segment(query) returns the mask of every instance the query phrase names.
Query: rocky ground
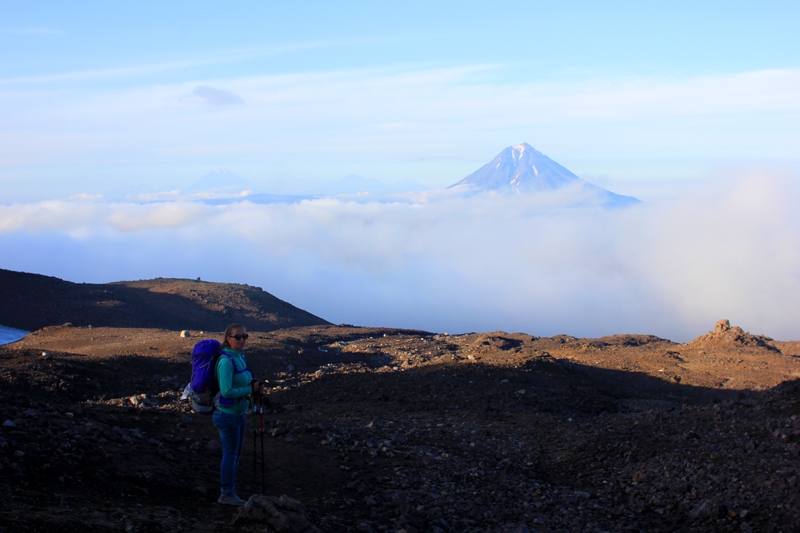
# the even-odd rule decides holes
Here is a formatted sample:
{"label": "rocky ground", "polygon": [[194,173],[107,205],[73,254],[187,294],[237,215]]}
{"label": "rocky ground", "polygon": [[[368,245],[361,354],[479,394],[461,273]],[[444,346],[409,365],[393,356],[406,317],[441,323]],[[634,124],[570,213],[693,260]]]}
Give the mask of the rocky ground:
{"label": "rocky ground", "polygon": [[251,333],[247,359],[259,377],[270,381],[272,406],[263,416],[264,434],[249,434],[240,471],[240,495],[262,493],[262,465],[265,497],[254,498],[245,511],[216,504],[220,446],[210,419],[192,414],[180,395],[190,373],[189,354],[194,341],[212,335],[191,330],[186,338],[176,330],[58,326],[36,331],[18,343],[0,348],[0,512],[0,531],[291,531],[372,532],[797,531],[800,520],[798,490],[800,467],[800,345],[749,334],[722,321],[707,335],[685,345],[639,334],[585,340],[564,335],[548,338],[499,332],[453,336],[416,331],[320,325]]}

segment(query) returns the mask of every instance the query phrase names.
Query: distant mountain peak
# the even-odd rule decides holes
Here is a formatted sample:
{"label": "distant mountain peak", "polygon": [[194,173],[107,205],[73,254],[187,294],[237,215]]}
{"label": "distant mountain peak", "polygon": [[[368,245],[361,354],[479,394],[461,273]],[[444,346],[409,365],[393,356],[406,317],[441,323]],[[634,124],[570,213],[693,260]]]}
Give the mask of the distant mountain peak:
{"label": "distant mountain peak", "polygon": [[527,143],[522,143],[512,147],[508,147],[498,154],[493,160],[449,188],[470,188],[484,191],[497,190],[520,193],[557,189],[567,185],[584,182],[578,176],[535,149]]}
{"label": "distant mountain peak", "polygon": [[537,150],[527,143],[523,142],[513,147],[509,146],[502,151],[491,161],[463,179],[447,188],[472,193],[493,191],[520,194],[552,191],[570,186],[596,197],[602,204],[625,205],[640,202],[636,198],[618,195],[587,182]]}
{"label": "distant mountain peak", "polygon": [[216,175],[221,176],[234,175],[232,172],[227,169],[223,168],[216,168],[218,169],[214,169],[208,173],[206,174],[209,175]]}
{"label": "distant mountain peak", "polygon": [[523,142],[513,147],[513,151],[521,153],[525,151],[525,150],[529,150],[535,152],[536,150],[527,143]]}
{"label": "distant mountain peak", "polygon": [[219,168],[209,172],[188,188],[189,191],[216,191],[239,192],[253,187],[251,183],[228,170],[223,168]]}

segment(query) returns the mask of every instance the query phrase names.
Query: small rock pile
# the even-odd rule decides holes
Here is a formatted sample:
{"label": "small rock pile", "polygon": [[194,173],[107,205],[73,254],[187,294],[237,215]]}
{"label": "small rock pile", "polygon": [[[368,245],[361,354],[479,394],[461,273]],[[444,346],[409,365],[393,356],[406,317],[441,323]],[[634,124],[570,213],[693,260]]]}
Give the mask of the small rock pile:
{"label": "small rock pile", "polygon": [[259,495],[254,495],[240,508],[234,520],[235,524],[253,523],[266,525],[274,531],[280,533],[319,533],[320,529],[311,523],[306,515],[304,506],[297,500],[286,495],[276,498]]}
{"label": "small rock pile", "polygon": [[771,338],[761,335],[754,335],[744,331],[740,326],[731,326],[730,321],[726,319],[722,319],[717,322],[713,330],[695,339],[692,344],[715,343],[720,343],[736,344],[744,346],[756,346],[776,350]]}

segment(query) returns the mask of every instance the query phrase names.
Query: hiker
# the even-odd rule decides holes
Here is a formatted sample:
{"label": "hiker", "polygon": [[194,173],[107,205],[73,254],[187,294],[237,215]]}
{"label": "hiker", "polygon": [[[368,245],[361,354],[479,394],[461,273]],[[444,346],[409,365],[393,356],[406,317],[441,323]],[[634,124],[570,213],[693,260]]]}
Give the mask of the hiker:
{"label": "hiker", "polygon": [[242,452],[246,429],[246,415],[249,405],[248,396],[262,394],[261,385],[247,368],[244,351],[248,335],[245,328],[240,324],[231,324],[226,328],[222,345],[222,353],[218,360],[216,369],[220,392],[219,401],[213,414],[213,423],[218,428],[223,452],[220,469],[221,493],[217,503],[231,505],[242,505],[246,502],[236,494],[236,475]]}

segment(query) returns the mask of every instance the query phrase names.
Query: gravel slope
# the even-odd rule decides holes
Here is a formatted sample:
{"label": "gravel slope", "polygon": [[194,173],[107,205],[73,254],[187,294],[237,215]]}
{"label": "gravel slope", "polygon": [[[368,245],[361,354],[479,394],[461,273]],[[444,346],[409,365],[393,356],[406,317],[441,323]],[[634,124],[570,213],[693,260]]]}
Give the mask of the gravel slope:
{"label": "gravel slope", "polygon": [[[252,332],[247,358],[259,377],[270,380],[272,407],[264,416],[265,491],[292,531],[430,532],[495,531],[795,531],[799,519],[798,476],[800,469],[800,391],[797,343],[779,342],[749,334],[722,321],[707,335],[684,345],[646,335],[619,335],[600,339],[546,338],[500,332],[453,336],[395,329],[316,326]],[[244,516],[215,504],[218,462],[217,433],[207,418],[193,415],[178,397],[189,376],[189,353],[194,342],[208,333],[183,339],[176,330],[143,328],[49,327],[0,350],[0,485],[7,496],[0,505],[0,531],[179,531],[266,531],[266,517]],[[260,462],[261,435],[254,435],[256,446],[248,439],[240,473],[242,493],[261,492],[260,466],[253,478],[253,452]]]}

